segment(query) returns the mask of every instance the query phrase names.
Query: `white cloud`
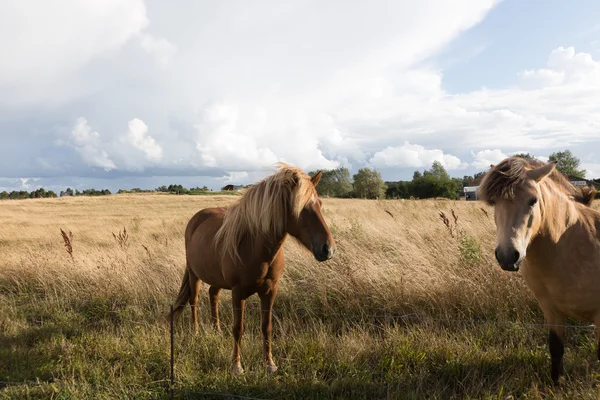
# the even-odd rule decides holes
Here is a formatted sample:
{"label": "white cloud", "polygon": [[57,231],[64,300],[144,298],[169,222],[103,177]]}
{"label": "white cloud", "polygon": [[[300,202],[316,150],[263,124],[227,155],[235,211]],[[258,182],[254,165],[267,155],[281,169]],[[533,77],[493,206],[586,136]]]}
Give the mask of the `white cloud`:
{"label": "white cloud", "polygon": [[160,145],[158,145],[154,138],[148,135],[148,126],[140,119],[135,118],[128,122],[129,129],[125,136],[125,141],[131,145],[134,148],[144,153],[148,161],[158,161],[162,159],[163,155],[163,151]]}
{"label": "white cloud", "polygon": [[94,167],[100,167],[106,170],[117,169],[116,165],[109,156],[107,152],[102,148],[102,144],[100,140],[100,134],[92,129],[85,118],[78,118],[71,132],[69,140],[67,144],[76,150],[80,155],[83,161],[88,165]]}
{"label": "white cloud", "polygon": [[29,182],[33,181],[34,182],[38,181],[41,179],[39,178],[19,178],[18,181],[20,181],[20,186],[18,190],[31,190],[31,186],[32,186]]}
{"label": "white cloud", "polygon": [[415,168],[430,167],[434,161],[438,161],[447,169],[457,169],[466,167],[466,164],[462,163],[460,159],[452,155],[446,154],[441,150],[437,149],[427,149],[420,145],[411,144],[406,141],[402,146],[390,147],[376,153],[369,161],[372,165],[378,168],[385,168],[408,167]]}
{"label": "white cloud", "polygon": [[173,52],[173,47],[166,40],[142,33],[149,23],[144,0],[61,0],[36,2],[24,0],[6,0],[2,2],[0,16],[0,46],[3,60],[0,64],[0,91],[11,91],[12,97],[0,96],[0,105],[14,106],[23,104],[52,103],[86,94],[96,85],[93,80],[86,79],[79,74],[90,62],[112,57],[135,36],[141,35],[140,46],[156,57],[159,63],[164,63]]}
{"label": "white cloud", "polygon": [[[474,0],[366,3],[320,6],[316,13],[314,3],[298,1],[246,4],[191,2],[185,10],[175,3],[113,0],[81,2],[62,0],[61,5],[9,1],[0,14],[0,44],[4,50],[0,71],[0,111],[12,116],[15,108],[31,122],[42,116],[42,123],[18,121],[20,130],[5,129],[1,132],[54,132],[52,124],[69,124],[73,115],[85,115],[102,134],[102,138],[82,119],[68,138],[74,151],[55,156],[42,149],[29,151],[32,136],[24,136],[21,146],[32,157],[28,165],[50,174],[82,170],[87,165],[126,172],[157,168],[174,168],[194,173],[216,170],[217,180],[228,170],[231,178],[254,179],[282,159],[306,169],[373,166],[380,168],[428,168],[436,159],[452,170],[466,165],[486,167],[500,156],[524,149],[533,154],[548,154],[555,150],[597,141],[600,124],[600,62],[570,47],[557,47],[540,68],[514,72],[516,85],[451,94],[444,90],[444,73],[431,60],[453,40],[483,19],[497,2]],[[0,149],[0,168],[12,165],[5,156],[10,150]],[[12,176],[37,176],[37,170],[11,172]],[[51,142],[48,133],[38,133],[35,140]],[[130,121],[128,132],[123,125],[134,116],[139,117]]]}
{"label": "white cloud", "polygon": [[480,169],[488,169],[492,165],[498,164],[501,161],[508,157],[508,156],[499,149],[491,150],[487,149],[476,153],[472,152],[474,159],[472,164],[475,168]]}
{"label": "white cloud", "polygon": [[564,82],[565,78],[565,73],[562,71],[557,71],[549,69],[544,68],[537,70],[527,70],[519,73],[519,77],[521,81],[521,85],[525,88],[532,89],[549,86],[554,86],[559,85]]}
{"label": "white cloud", "polygon": [[149,34],[142,34],[140,37],[140,44],[142,49],[154,57],[159,66],[166,68],[170,63],[176,53],[176,47],[164,38],[156,38]]}
{"label": "white cloud", "polygon": [[200,165],[204,167],[216,167],[228,170],[258,170],[270,168],[278,161],[286,161],[308,168],[333,168],[338,166],[337,162],[326,159],[318,147],[318,139],[320,132],[311,132],[305,119],[300,115],[291,118],[282,125],[278,117],[271,118],[262,108],[235,105],[224,103],[215,103],[202,109],[201,116],[196,126],[196,145],[200,158]]}
{"label": "white cloud", "polygon": [[261,128],[264,122],[264,116],[259,112],[244,116],[240,115],[238,107],[223,104],[215,104],[203,110],[200,122],[196,124],[197,134],[196,147],[199,153],[202,167],[218,167],[226,169],[258,169],[267,167],[277,162],[278,158],[269,148],[261,146],[258,141],[262,132]]}
{"label": "white cloud", "polygon": [[239,182],[243,182],[246,181],[249,176],[248,172],[242,171],[228,171],[226,176],[221,177],[225,183],[230,183],[239,184]]}
{"label": "white cloud", "polygon": [[589,179],[600,179],[600,163],[581,163],[581,164],[580,168],[586,170],[586,178]]}
{"label": "white cloud", "polygon": [[523,84],[527,87],[540,88],[556,86],[564,83],[568,84],[587,83],[591,81],[598,85],[600,77],[600,65],[587,53],[575,53],[574,47],[558,47],[550,53],[547,63],[547,68],[535,70],[528,70],[519,74]]}

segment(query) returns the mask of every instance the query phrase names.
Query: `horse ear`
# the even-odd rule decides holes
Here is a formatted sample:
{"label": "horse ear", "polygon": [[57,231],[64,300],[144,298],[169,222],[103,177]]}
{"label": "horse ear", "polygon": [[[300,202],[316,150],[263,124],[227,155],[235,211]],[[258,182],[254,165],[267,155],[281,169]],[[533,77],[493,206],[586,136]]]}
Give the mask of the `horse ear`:
{"label": "horse ear", "polygon": [[311,179],[311,181],[315,187],[316,187],[320,180],[322,175],[322,170],[319,170]]}
{"label": "horse ear", "polygon": [[557,164],[557,161],[552,161],[547,163],[541,167],[531,170],[530,169],[527,173],[529,178],[534,180],[537,182],[539,182],[545,177],[553,171]]}

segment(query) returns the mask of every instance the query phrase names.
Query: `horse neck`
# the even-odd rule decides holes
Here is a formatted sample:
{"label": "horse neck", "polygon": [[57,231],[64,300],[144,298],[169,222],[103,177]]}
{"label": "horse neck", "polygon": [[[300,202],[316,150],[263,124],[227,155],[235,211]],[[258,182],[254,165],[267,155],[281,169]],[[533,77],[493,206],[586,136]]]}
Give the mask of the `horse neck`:
{"label": "horse neck", "polygon": [[287,237],[287,232],[282,234],[263,235],[260,237],[256,238],[256,243],[252,243],[251,245],[253,248],[260,249],[259,256],[261,259],[261,261],[272,261],[280,251]]}
{"label": "horse neck", "polygon": [[557,243],[560,238],[570,226],[576,223],[579,218],[579,213],[573,202],[568,196],[552,187],[550,184],[545,183],[541,185],[543,203],[541,204],[542,210],[542,219],[539,234],[542,238],[550,239],[553,243]]}

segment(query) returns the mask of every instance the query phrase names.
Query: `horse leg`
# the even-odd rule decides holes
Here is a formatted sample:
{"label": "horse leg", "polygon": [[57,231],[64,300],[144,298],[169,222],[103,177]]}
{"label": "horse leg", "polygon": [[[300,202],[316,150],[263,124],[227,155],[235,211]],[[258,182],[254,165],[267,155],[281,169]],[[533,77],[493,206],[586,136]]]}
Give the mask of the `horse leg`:
{"label": "horse leg", "polygon": [[264,355],[267,371],[272,373],[276,372],[278,368],[272,358],[271,345],[272,323],[272,311],[273,305],[278,289],[278,283],[275,283],[272,287],[264,292],[259,291],[259,295],[261,302],[261,324],[264,341]]}
{"label": "horse leg", "polygon": [[564,349],[565,327],[566,319],[553,313],[546,317],[549,326],[549,337],[548,342],[552,365],[551,368],[551,377],[554,384],[558,384],[560,376],[563,374],[563,361]]}
{"label": "horse leg", "polygon": [[232,290],[232,304],[234,316],[233,333],[234,339],[234,343],[232,359],[232,372],[236,375],[242,375],[244,372],[241,363],[240,349],[241,345],[241,340],[244,329],[244,315],[245,301],[247,297],[243,291],[243,290],[238,287],[234,287]]}
{"label": "horse leg", "polygon": [[202,281],[198,279],[194,273],[190,270],[188,270],[189,275],[190,295],[189,303],[190,303],[192,314],[192,324],[195,334],[199,333],[198,332],[198,322],[197,315],[198,303],[199,299],[198,297],[201,287]]}
{"label": "horse leg", "polygon": [[214,286],[209,287],[209,296],[211,311],[212,320],[214,327],[219,334],[222,334],[220,326],[218,309],[219,303],[218,305],[220,294],[221,289]]}

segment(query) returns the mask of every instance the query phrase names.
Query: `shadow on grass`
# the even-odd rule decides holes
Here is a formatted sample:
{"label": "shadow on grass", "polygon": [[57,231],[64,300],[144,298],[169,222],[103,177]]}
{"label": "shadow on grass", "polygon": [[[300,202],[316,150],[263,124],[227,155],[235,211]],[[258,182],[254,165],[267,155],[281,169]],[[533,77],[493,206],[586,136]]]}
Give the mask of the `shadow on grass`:
{"label": "shadow on grass", "polygon": [[[161,326],[159,315],[153,315],[149,320],[138,310],[130,308],[124,303],[111,302],[103,299],[90,299],[89,301],[75,303],[68,307],[45,304],[25,304],[19,308],[16,318],[20,326],[9,333],[4,329],[0,331],[0,381],[22,382],[39,380],[44,381],[51,381],[58,376],[63,376],[66,371],[73,368],[69,357],[75,353],[79,356],[89,351],[90,357],[95,353],[101,354],[98,349],[94,349],[94,336],[98,334],[113,338],[125,329],[130,329],[138,324]],[[169,327],[163,322],[162,326]]]}
{"label": "shadow on grass", "polygon": [[61,356],[61,350],[49,344],[58,338],[68,339],[79,334],[78,330],[70,326],[49,325],[39,327],[35,326],[22,329],[15,336],[4,334],[0,334],[0,370],[0,380],[7,381],[30,381],[38,379],[47,381],[52,379],[52,366]]}
{"label": "shadow on grass", "polygon": [[[276,399],[369,399],[482,398],[533,397],[537,398],[550,396],[567,397],[574,389],[586,391],[596,398],[600,398],[600,391],[596,388],[593,376],[580,376],[583,380],[567,379],[560,388],[552,385],[549,376],[543,372],[549,367],[545,356],[532,356],[525,359],[521,356],[512,355],[496,359],[465,362],[459,365],[455,364],[439,365],[431,364],[426,371],[417,372],[406,369],[379,371],[370,374],[366,371],[362,374],[348,374],[340,373],[326,377],[318,372],[315,377],[317,381],[294,381],[293,377],[280,374],[274,377],[260,376],[232,378],[221,381],[212,380],[210,374],[203,379],[206,381],[191,384],[184,388],[178,388],[176,398],[187,399],[204,399],[231,398]],[[573,374],[582,372],[573,370]]]}

